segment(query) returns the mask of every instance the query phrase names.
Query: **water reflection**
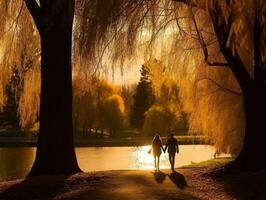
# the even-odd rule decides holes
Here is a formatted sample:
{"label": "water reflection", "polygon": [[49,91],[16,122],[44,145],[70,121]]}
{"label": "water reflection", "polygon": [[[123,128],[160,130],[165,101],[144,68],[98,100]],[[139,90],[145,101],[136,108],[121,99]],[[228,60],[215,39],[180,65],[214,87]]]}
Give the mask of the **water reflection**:
{"label": "water reflection", "polygon": [[35,148],[22,148],[18,147],[20,148],[0,148],[0,181],[3,180],[8,180],[16,178],[22,178],[26,176],[30,169],[33,163],[35,155]]}
{"label": "water reflection", "polygon": [[[152,153],[149,153],[151,146],[143,146],[141,147],[136,147],[135,151],[133,151],[130,157],[132,158],[132,162],[129,167],[131,169],[153,169],[154,167],[154,159]],[[160,159],[160,169],[167,168],[169,168],[169,166],[167,158],[167,154],[163,154],[162,152]]]}
{"label": "water reflection", "polygon": [[[153,155],[148,153],[150,146],[143,146],[141,147],[93,147],[75,148],[76,151],[78,162],[82,170],[86,172],[89,171],[116,170],[123,169],[153,169],[154,167]],[[7,180],[24,177],[29,171],[32,165],[35,156],[36,148],[0,148],[0,180]],[[214,153],[214,149],[212,146],[204,145],[180,145],[180,152],[176,158],[176,167],[190,164],[192,162],[200,162],[212,158]],[[170,165],[168,161],[168,154],[161,154],[160,169],[170,168]]]}
{"label": "water reflection", "polygon": [[[180,145],[180,151],[175,160],[175,167],[178,167],[191,164],[193,162],[199,162],[213,158],[214,153],[214,149],[213,146],[205,145]],[[149,146],[143,146],[141,147],[135,147],[135,151],[132,152],[130,157],[132,160],[129,167],[127,168],[134,169],[154,169],[154,160],[152,154],[148,153],[151,147]],[[168,160],[168,153],[162,153],[160,159],[160,169],[168,169],[170,168],[170,164]]]}

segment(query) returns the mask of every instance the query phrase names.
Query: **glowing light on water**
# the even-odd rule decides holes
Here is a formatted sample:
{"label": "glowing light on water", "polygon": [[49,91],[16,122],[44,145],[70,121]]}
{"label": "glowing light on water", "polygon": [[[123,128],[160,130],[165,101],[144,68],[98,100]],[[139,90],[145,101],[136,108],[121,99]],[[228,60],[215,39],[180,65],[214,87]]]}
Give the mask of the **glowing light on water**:
{"label": "glowing light on water", "polygon": [[[151,151],[149,154],[149,152],[151,148],[151,146],[143,146],[141,147],[136,147],[136,150],[132,152],[131,151],[131,155],[133,162],[130,164],[129,169],[154,169],[154,158]],[[168,159],[168,155],[162,152],[160,159],[160,168],[162,169],[171,167],[170,166]]]}
{"label": "glowing light on water", "polygon": [[[213,157],[215,151],[213,146],[207,145],[180,145],[179,148],[179,154],[176,154],[175,161],[175,167],[180,167],[186,165],[203,161],[214,158]],[[130,155],[128,155],[131,161],[129,164],[128,169],[154,169],[154,159],[152,153],[148,153],[152,146],[144,146],[140,147],[136,147],[132,150],[127,153]],[[163,151],[160,157],[160,169],[170,169],[170,165],[168,157],[168,153],[163,153]],[[222,154],[221,157],[227,157],[231,155]]]}

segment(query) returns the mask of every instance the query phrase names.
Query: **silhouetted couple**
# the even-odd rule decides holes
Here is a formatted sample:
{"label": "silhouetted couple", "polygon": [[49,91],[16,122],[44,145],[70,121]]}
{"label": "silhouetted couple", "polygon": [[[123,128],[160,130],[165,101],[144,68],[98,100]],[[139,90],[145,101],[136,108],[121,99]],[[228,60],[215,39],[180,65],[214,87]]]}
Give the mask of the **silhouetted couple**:
{"label": "silhouetted couple", "polygon": [[171,165],[171,169],[174,170],[175,161],[175,157],[176,153],[179,153],[179,148],[177,140],[174,138],[174,134],[170,134],[170,136],[165,145],[165,149],[163,146],[160,136],[157,134],[154,138],[152,142],[152,152],[154,157],[154,161],[155,169],[158,170],[159,170],[160,160],[161,151],[164,151],[164,153],[168,150],[169,157],[169,161]]}

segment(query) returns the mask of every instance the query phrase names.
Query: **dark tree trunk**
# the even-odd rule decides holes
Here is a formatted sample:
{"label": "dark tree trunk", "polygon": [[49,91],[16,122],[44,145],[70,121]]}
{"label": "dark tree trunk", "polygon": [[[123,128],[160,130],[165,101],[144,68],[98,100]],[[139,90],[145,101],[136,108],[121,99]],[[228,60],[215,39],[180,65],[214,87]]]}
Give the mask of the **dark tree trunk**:
{"label": "dark tree trunk", "polygon": [[95,129],[95,136],[97,139],[98,135],[98,129]]}
{"label": "dark tree trunk", "polygon": [[245,119],[245,135],[242,149],[240,153],[232,163],[232,164],[228,166],[234,166],[234,167],[248,170],[251,169],[257,169],[265,166],[266,156],[265,157],[266,147],[265,143],[266,137],[266,118],[262,116],[264,116],[266,112],[266,104],[265,106],[266,98],[266,87],[265,83],[257,83],[253,80],[249,87],[243,90],[243,99]]}
{"label": "dark tree trunk", "polygon": [[54,14],[54,17],[50,19],[48,27],[43,26],[39,27],[41,39],[41,92],[40,115],[40,127],[37,148],[36,158],[32,168],[28,176],[36,176],[53,174],[70,173],[80,171],[77,161],[74,149],[73,136],[72,109],[72,70],[71,59],[72,37],[72,33],[73,13],[69,12],[69,0],[62,4],[64,10],[59,14]]}
{"label": "dark tree trunk", "polygon": [[82,130],[83,134],[83,137],[86,137],[87,133],[87,129],[86,126],[83,126]]}
{"label": "dark tree trunk", "polygon": [[104,136],[104,130],[102,128],[101,131],[100,137],[103,138]]}
{"label": "dark tree trunk", "polygon": [[[245,120],[245,134],[242,149],[240,153],[233,162],[228,165],[227,169],[239,170],[240,169],[246,170],[253,169],[257,169],[263,167],[265,163],[265,155],[266,149],[265,144],[266,134],[265,136],[266,128],[266,121],[264,117],[266,110],[266,86],[263,79],[258,76],[258,69],[260,69],[259,58],[254,63],[254,76],[252,78],[238,52],[233,52],[231,48],[227,46],[228,37],[229,37],[233,21],[230,20],[231,18],[227,21],[223,18],[221,18],[222,14],[222,8],[218,2],[220,1],[214,1],[214,4],[209,11],[215,32],[220,45],[220,49],[223,54],[228,65],[242,90],[243,96],[243,105]],[[254,50],[254,56],[258,57],[258,52]],[[261,38],[257,35],[254,35],[255,38]]]}
{"label": "dark tree trunk", "polygon": [[[212,21],[214,30],[217,36],[221,51],[223,54],[228,65],[239,84],[242,90],[243,96],[243,105],[245,117],[245,133],[242,150],[235,160],[228,165],[226,169],[257,169],[265,166],[266,160],[266,147],[265,143],[266,139],[266,119],[264,116],[266,112],[266,95],[265,72],[266,64],[262,53],[265,49],[265,34],[263,35],[264,23],[260,23],[265,15],[263,9],[264,1],[258,0],[253,1],[254,5],[254,11],[253,36],[254,54],[252,55],[254,60],[254,75],[251,77],[243,61],[237,51],[233,51],[228,44],[228,40],[231,33],[235,15],[238,15],[237,10],[232,9],[233,13],[228,18],[224,17],[224,6],[232,6],[232,1],[225,1],[225,4],[217,0],[215,1],[207,1],[207,5],[205,1],[179,0],[173,0],[203,9],[208,12]],[[208,52],[205,52],[206,59],[208,56]],[[205,51],[208,50],[206,47]]]}

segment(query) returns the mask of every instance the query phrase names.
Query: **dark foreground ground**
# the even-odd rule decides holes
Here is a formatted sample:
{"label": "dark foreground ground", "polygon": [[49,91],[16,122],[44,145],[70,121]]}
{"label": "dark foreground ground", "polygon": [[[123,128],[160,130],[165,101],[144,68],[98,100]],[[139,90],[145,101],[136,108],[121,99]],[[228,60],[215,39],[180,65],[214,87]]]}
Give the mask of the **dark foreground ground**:
{"label": "dark foreground ground", "polygon": [[108,171],[93,173],[82,173],[66,176],[55,176],[26,179],[4,182],[0,183],[0,199],[12,200],[43,199],[72,199],[81,200],[85,199],[96,200],[169,200],[192,200],[196,199],[213,200],[227,200],[231,199],[250,200],[266,200],[266,170],[256,172],[242,173],[217,178],[206,174],[215,168],[212,166],[204,166],[198,167],[193,167],[181,168],[172,173],[170,170],[163,170],[156,173],[151,170],[137,170],[115,171]]}

